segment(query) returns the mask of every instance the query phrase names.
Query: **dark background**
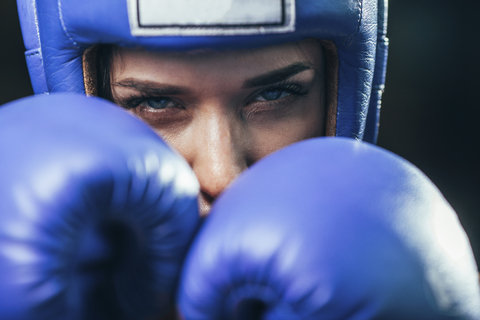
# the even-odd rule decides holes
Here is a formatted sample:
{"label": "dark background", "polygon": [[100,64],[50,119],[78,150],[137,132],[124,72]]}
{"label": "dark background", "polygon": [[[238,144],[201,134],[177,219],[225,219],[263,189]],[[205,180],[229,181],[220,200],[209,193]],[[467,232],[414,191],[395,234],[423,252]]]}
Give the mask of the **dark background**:
{"label": "dark background", "polygon": [[[480,205],[480,132],[478,123],[480,119],[480,42],[480,0],[447,1],[443,0],[390,0],[389,33],[391,43],[387,75],[387,86],[383,101],[381,126],[378,144],[400,155],[415,164],[431,178],[455,209],[471,240],[477,259],[480,263],[480,216],[478,212]],[[23,53],[24,49],[14,0],[0,0],[0,104],[32,94]]]}

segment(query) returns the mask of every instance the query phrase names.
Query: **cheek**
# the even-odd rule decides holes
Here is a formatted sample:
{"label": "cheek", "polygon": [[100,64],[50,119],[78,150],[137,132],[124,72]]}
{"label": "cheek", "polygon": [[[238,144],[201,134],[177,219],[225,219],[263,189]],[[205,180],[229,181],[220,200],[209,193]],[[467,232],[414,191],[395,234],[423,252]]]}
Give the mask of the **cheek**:
{"label": "cheek", "polygon": [[319,103],[317,98],[310,101],[306,101],[296,111],[282,118],[272,120],[257,126],[251,126],[250,131],[251,133],[250,138],[249,149],[255,161],[260,159],[273,152],[288,145],[307,139],[315,137],[323,136],[325,131],[325,114],[324,103]]}
{"label": "cheek", "polygon": [[[279,149],[299,141],[324,135],[325,127],[325,109],[321,89],[308,97],[299,100],[288,106],[288,111],[268,112],[254,116],[252,120],[243,120],[235,113],[226,115],[222,112],[218,114],[219,123],[207,121],[212,111],[207,112],[203,110],[187,117],[185,121],[181,121],[159,128],[154,128],[159,135],[171,146],[177,150],[192,166],[196,157],[206,152],[211,152],[211,147],[218,146],[217,151],[221,149],[222,153],[233,153],[234,157],[248,166],[275,151]],[[212,134],[215,128],[223,132],[220,137],[228,137],[228,145],[215,140],[218,135]]]}
{"label": "cheek", "polygon": [[198,134],[190,122],[188,122],[169,128],[154,128],[158,135],[162,137],[165,142],[166,142],[178,152],[190,163],[193,154],[197,152],[196,143],[198,140],[197,136]]}
{"label": "cheek", "polygon": [[185,158],[188,160],[189,155],[192,153],[192,145],[195,141],[195,132],[192,130],[189,119],[161,127],[162,128],[157,127],[150,122],[143,118],[132,110],[126,110],[127,112],[148,124],[167,144],[181,154]]}

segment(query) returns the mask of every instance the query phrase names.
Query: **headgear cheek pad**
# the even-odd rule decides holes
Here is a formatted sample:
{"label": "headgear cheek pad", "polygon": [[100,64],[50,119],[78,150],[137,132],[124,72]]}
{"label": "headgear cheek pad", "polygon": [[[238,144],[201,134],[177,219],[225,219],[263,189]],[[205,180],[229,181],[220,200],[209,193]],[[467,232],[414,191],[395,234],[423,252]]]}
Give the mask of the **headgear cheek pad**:
{"label": "headgear cheek pad", "polygon": [[113,44],[129,47],[143,47],[149,50],[187,50],[203,48],[232,49],[265,46],[311,38],[327,40],[335,57],[335,71],[328,81],[334,83],[336,103],[334,109],[327,114],[331,134],[359,139],[375,143],[378,129],[380,101],[384,86],[388,42],[386,36],[387,0],[156,0],[17,0],[25,46],[27,62],[35,94],[66,91],[85,93],[83,58],[85,50],[96,44]]}

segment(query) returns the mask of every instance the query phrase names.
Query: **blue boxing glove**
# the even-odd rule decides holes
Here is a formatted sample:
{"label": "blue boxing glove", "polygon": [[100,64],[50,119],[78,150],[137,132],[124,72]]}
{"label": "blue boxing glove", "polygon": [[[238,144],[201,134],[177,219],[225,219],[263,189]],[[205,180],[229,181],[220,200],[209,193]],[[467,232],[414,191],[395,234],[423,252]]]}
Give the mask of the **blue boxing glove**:
{"label": "blue boxing glove", "polygon": [[48,96],[27,98],[0,107],[0,320],[41,320],[152,319],[172,310],[174,306],[175,289],[185,254],[199,224],[197,202],[198,182],[186,162],[174,152],[145,124],[112,104],[100,99],[71,94],[55,94]]}
{"label": "blue boxing glove", "polygon": [[480,319],[480,294],[476,264],[467,238],[454,212],[438,190],[420,171],[401,158],[372,145],[342,138],[322,138],[301,142],[279,151],[255,164],[245,173],[218,199],[190,251],[184,266],[179,294],[179,306],[185,319],[284,319],[358,320],[376,319],[401,320]]}

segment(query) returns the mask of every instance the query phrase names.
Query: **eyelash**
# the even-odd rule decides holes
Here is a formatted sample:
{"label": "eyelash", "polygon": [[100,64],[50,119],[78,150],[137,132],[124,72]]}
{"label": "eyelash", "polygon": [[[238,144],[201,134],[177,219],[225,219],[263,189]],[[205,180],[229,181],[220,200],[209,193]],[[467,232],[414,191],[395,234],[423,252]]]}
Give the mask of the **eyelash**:
{"label": "eyelash", "polygon": [[[254,103],[271,104],[271,105],[279,103],[279,101],[285,98],[292,96],[303,96],[308,94],[308,89],[304,88],[297,83],[291,80],[285,80],[270,87],[262,89],[254,94],[252,98],[247,101],[247,104]],[[163,96],[151,95],[144,92],[140,92],[139,94],[134,94],[124,99],[122,105],[128,110],[135,109],[143,103],[153,99],[162,99],[160,98],[168,99],[174,103],[178,106],[182,105],[178,103],[172,99],[167,96]],[[289,95],[285,97],[277,99],[271,100],[253,100],[267,91],[283,91],[288,93]]]}
{"label": "eyelash", "polygon": [[258,101],[254,101],[253,99],[268,91],[283,91],[289,93],[289,95],[298,96],[303,96],[308,94],[308,89],[304,88],[297,83],[291,80],[285,80],[272,86],[264,89],[262,89],[258,92],[254,94],[253,98],[248,101],[248,103],[255,102],[268,103],[272,104],[273,103],[277,103],[283,98],[272,100]]}
{"label": "eyelash", "polygon": [[129,96],[124,99],[122,104],[124,108],[128,110],[135,109],[140,106],[143,102],[147,102],[149,100],[156,99],[160,99],[162,98],[171,100],[175,104],[179,105],[179,104],[171,99],[171,98],[163,96],[151,95],[144,92],[140,92],[139,94],[134,94]]}

